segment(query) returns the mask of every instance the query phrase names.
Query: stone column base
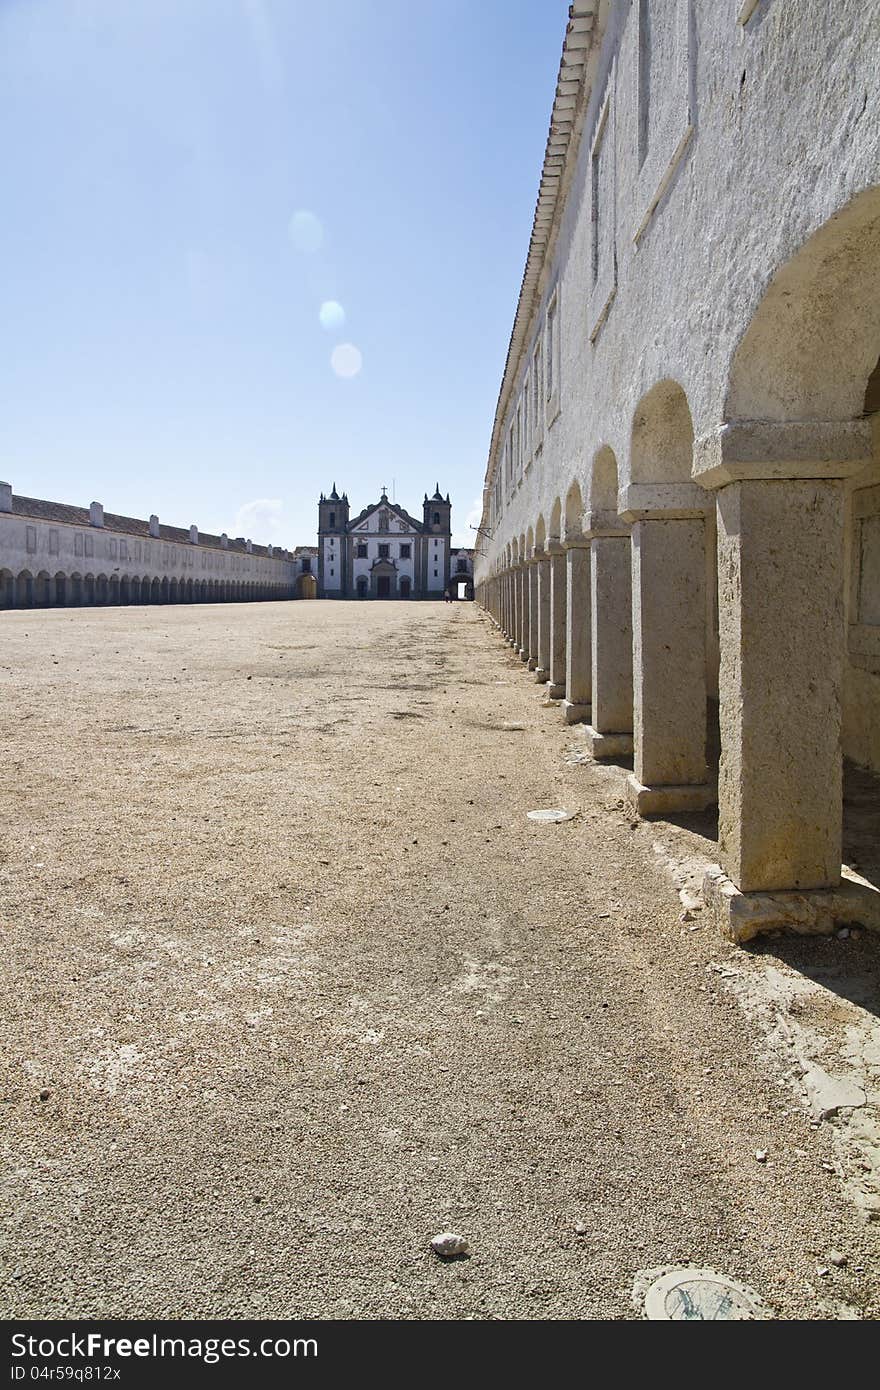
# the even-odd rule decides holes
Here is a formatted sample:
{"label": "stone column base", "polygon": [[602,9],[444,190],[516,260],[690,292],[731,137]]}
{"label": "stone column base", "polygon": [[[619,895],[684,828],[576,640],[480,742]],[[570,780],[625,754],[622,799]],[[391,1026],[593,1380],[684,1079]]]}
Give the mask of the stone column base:
{"label": "stone column base", "polygon": [[587,738],[593,758],[597,760],[630,757],[633,752],[633,735],[629,733],[601,733],[590,726],[587,730]]}
{"label": "stone column base", "polygon": [[[588,722],[591,716],[591,705],[587,704],[580,704],[563,699],[562,706],[565,722],[569,724]],[[562,693],[564,697],[564,688],[562,688]]]}
{"label": "stone column base", "polygon": [[565,692],[565,685],[562,683],[553,683],[548,681],[547,695],[549,699],[559,700],[564,698]]}
{"label": "stone column base", "polygon": [[527,669],[530,671],[535,671],[537,668],[537,659],[533,657],[529,657],[527,661]]}
{"label": "stone column base", "polygon": [[549,679],[549,669],[538,666],[534,668],[534,674],[536,683],[546,684]]}
{"label": "stone column base", "polygon": [[755,892],[743,893],[717,866],[709,869],[704,876],[702,888],[704,900],[722,934],[734,942],[742,944],[765,932],[785,931],[800,935],[829,934],[842,924],[856,924],[880,933],[880,891],[864,878],[844,867],[840,884],[836,887],[799,891]]}
{"label": "stone column base", "polygon": [[528,652],[524,648],[520,647],[518,650],[519,657],[522,662],[528,662]]}
{"label": "stone column base", "polygon": [[702,811],[717,803],[717,788],[709,784],[644,786],[632,773],[627,779],[626,798],[628,806],[640,816],[661,815],[672,812]]}

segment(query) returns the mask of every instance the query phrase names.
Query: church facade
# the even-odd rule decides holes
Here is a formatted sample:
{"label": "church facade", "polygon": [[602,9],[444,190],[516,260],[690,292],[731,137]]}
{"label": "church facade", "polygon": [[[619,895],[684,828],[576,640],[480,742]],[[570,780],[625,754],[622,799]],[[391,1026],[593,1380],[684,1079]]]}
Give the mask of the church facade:
{"label": "church facade", "polygon": [[448,493],[444,500],[437,485],[433,497],[425,495],[421,522],[388,498],[384,487],[379,500],[351,518],[347,494],[338,495],[335,483],[329,496],[321,495],[319,502],[317,597],[343,599],[441,599],[450,582],[451,541],[451,505]]}

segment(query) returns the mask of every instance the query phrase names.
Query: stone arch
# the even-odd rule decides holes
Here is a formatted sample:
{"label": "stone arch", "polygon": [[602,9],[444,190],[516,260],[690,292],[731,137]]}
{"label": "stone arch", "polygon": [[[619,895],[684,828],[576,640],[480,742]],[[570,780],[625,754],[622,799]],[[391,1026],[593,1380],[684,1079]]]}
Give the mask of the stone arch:
{"label": "stone arch", "polygon": [[632,483],[652,484],[689,482],[691,478],[694,433],[690,410],[684,390],[675,380],[665,379],[656,384],[640,401],[634,413],[631,436],[630,475]]}
{"label": "stone arch", "polygon": [[0,572],[0,608],[11,608],[15,607],[15,577],[9,569],[3,568]]}
{"label": "stone arch", "polygon": [[119,604],[120,600],[120,583],[118,575],[110,575],[108,586],[108,603],[115,606]]}
{"label": "stone arch", "polygon": [[98,575],[95,581],[95,602],[100,605],[106,605],[108,601],[109,588],[108,581],[108,577],[103,573]]}
{"label": "stone arch", "polygon": [[123,605],[129,605],[131,602],[131,579],[126,575],[122,575],[119,580],[119,602]]}
{"label": "stone arch", "polygon": [[567,492],[565,502],[565,536],[569,538],[581,536],[583,530],[583,518],[584,508],[582,494],[578,482],[574,480]]}
{"label": "stone arch", "polygon": [[[166,601],[165,595],[163,593],[163,583],[158,577],[154,577],[150,583],[150,596],[149,600],[151,604],[160,604]],[[167,587],[167,580],[164,582]]]}
{"label": "stone arch", "polygon": [[880,332],[880,184],[862,192],[826,221],[771,278],[731,361],[724,412],[725,420],[747,419],[783,421],[855,419],[863,412],[867,384],[877,360]]}
{"label": "stone arch", "polygon": [[546,526],[543,514],[538,517],[535,529],[535,550],[543,550],[546,544],[547,534]]}
{"label": "stone arch", "polygon": [[167,604],[170,600],[170,582],[168,576],[163,576],[160,583],[159,588],[160,597],[158,601],[163,604]]}
{"label": "stone arch", "polygon": [[47,607],[51,605],[53,597],[51,590],[51,578],[47,571],[43,570],[36,575],[34,582],[34,606],[41,607]]}
{"label": "stone arch", "polygon": [[527,559],[532,555],[534,548],[534,531],[532,526],[530,525],[526,533],[524,547],[524,554]]}
{"label": "stone arch", "polygon": [[134,575],[129,582],[129,602],[133,605],[139,605],[141,601],[140,592],[140,578]]}
{"label": "stone arch", "polygon": [[591,472],[589,494],[589,508],[591,512],[616,512],[618,504],[618,473],[617,460],[613,450],[607,445],[603,445],[595,454]]}
{"label": "stone arch", "polygon": [[64,572],[59,571],[54,576],[52,581],[54,590],[54,603],[58,606],[65,606],[68,602],[68,586],[67,577]]}
{"label": "stone arch", "polygon": [[312,599],[317,597],[317,582],[315,576],[310,573],[302,573],[297,578],[295,586],[295,597],[299,599]]}
{"label": "stone arch", "polygon": [[178,602],[179,594],[179,589],[177,577],[171,577],[168,587],[168,597],[167,601],[172,604],[176,604]]}
{"label": "stone arch", "polygon": [[32,574],[27,570],[23,570],[16,576],[16,599],[15,606],[29,608],[33,606],[34,598],[34,584]]}
{"label": "stone arch", "polygon": [[562,505],[560,497],[558,495],[553,502],[550,515],[549,532],[549,540],[557,542],[561,539],[562,533]]}
{"label": "stone arch", "polygon": [[730,362],[721,430],[716,438],[700,441],[695,459],[719,486],[717,497],[721,648],[721,770],[719,782],[719,835],[723,867],[743,891],[811,889],[837,885],[842,861],[843,754],[880,773],[880,664],[877,660],[880,581],[871,578],[880,563],[880,506],[874,501],[880,476],[880,429],[870,415],[880,342],[880,185],[858,194],[823,223],[782,266],[772,271]]}
{"label": "stone arch", "polygon": [[94,605],[96,601],[96,582],[93,574],[89,573],[84,577],[83,584],[83,603],[88,606]]}
{"label": "stone arch", "polygon": [[70,588],[69,603],[73,606],[80,606],[84,603],[83,584],[83,577],[78,572],[74,572],[70,577]]}

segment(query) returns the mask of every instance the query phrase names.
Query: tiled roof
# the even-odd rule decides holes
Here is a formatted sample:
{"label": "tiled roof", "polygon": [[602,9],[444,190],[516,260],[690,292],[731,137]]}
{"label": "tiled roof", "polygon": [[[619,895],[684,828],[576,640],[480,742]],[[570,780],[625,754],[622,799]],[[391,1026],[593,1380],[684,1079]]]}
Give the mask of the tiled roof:
{"label": "tiled roof", "polygon": [[[40,520],[88,527],[90,523],[90,510],[85,508],[12,494],[12,513],[16,515]],[[104,512],[104,529],[150,539],[149,521]],[[158,539],[177,544],[190,544],[190,529],[160,524]],[[223,549],[221,536],[199,531],[199,545]],[[232,552],[246,553],[246,540],[230,538],[225,548]],[[269,557],[268,547],[252,543],[250,553],[263,557]],[[276,547],[271,558],[280,559],[289,558],[290,552]]]}

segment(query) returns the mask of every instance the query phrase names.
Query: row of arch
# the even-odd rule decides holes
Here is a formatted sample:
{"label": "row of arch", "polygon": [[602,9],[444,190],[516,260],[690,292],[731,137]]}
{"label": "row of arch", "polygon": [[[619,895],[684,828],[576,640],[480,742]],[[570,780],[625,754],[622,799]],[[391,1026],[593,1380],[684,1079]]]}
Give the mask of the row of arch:
{"label": "row of arch", "polygon": [[632,759],[628,798],[639,814],[670,814],[719,806],[719,852],[725,873],[741,893],[839,889],[842,869],[842,750],[880,774],[880,189],[872,189],[835,217],[771,281],[726,370],[724,423],[697,438],[683,384],[669,377],[655,382],[633,410],[625,459],[604,441],[531,522],[500,546],[478,582],[478,597],[523,661],[559,700],[568,720],[585,724],[595,758]]}
{"label": "row of arch", "polygon": [[290,592],[284,584],[265,584],[252,581],[183,579],[145,575],[139,576],[72,573],[41,571],[35,574],[25,569],[16,574],[4,568],[0,573],[0,609],[163,604],[183,604],[225,602],[249,602],[287,598]]}

